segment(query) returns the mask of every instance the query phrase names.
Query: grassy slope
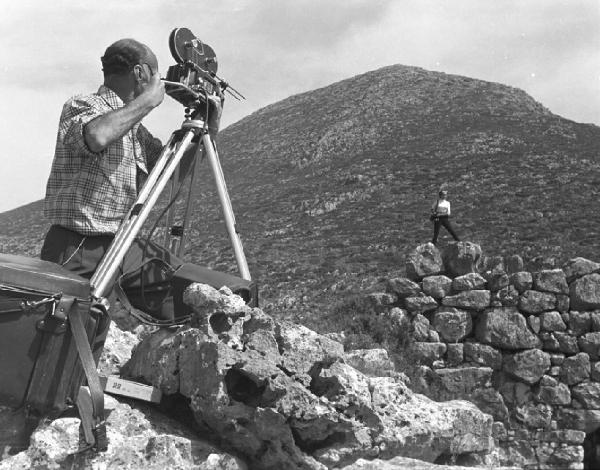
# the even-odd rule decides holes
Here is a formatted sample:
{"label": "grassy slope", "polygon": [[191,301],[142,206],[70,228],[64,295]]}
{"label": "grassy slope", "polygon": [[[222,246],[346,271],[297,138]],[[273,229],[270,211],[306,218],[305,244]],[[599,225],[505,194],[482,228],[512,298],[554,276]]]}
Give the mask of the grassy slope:
{"label": "grassy slope", "polygon": [[[219,150],[238,225],[253,276],[260,281],[263,305],[284,307],[276,311],[318,328],[335,328],[320,324],[321,312],[358,289],[375,285],[380,278],[402,271],[405,253],[431,238],[431,226],[426,214],[441,184],[448,187],[458,230],[463,238],[481,244],[487,255],[519,253],[530,259],[543,254],[561,260],[578,255],[598,260],[600,226],[590,205],[598,194],[600,127],[575,123],[554,115],[522,91],[501,85],[404,66],[391,66],[292,97],[262,109],[224,130],[219,137]],[[207,168],[194,218],[191,253],[194,262],[233,272],[235,264]],[[35,254],[46,228],[39,216],[40,203],[34,204],[0,215],[0,239],[3,251]]]}

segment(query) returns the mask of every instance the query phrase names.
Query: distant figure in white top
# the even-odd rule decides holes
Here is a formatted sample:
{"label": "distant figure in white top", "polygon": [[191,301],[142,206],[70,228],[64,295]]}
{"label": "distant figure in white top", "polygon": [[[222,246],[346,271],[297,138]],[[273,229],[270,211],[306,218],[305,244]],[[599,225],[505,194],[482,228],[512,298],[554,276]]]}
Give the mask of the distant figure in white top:
{"label": "distant figure in white top", "polygon": [[450,234],[456,241],[460,241],[453,228],[449,220],[451,213],[451,205],[447,199],[447,191],[443,190],[439,192],[438,198],[432,206],[432,213],[431,218],[434,223],[434,232],[432,242],[433,244],[437,244],[440,227],[443,225]]}

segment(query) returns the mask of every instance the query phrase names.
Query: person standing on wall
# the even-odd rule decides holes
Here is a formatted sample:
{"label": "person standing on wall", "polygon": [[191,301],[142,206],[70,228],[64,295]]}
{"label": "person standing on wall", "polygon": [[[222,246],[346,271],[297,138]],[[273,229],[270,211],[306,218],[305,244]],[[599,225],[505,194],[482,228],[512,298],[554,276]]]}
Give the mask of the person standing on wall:
{"label": "person standing on wall", "polygon": [[437,244],[437,240],[439,235],[440,227],[443,225],[450,234],[456,241],[460,241],[451,224],[449,219],[451,215],[451,205],[447,198],[447,191],[441,190],[438,195],[438,199],[433,203],[431,211],[431,219],[434,223],[434,232],[432,241],[433,245]]}

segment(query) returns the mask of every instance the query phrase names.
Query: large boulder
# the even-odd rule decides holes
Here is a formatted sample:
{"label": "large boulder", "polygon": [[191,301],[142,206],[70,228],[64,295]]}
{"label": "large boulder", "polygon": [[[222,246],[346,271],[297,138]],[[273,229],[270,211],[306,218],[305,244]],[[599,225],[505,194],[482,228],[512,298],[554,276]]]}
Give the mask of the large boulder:
{"label": "large boulder", "polygon": [[551,270],[544,270],[533,273],[533,288],[538,291],[549,292],[557,294],[569,294],[569,288],[565,274],[562,269],[553,269]]}
{"label": "large boulder", "polygon": [[524,382],[531,385],[537,383],[551,366],[550,355],[539,349],[530,349],[512,354],[508,354],[504,357],[503,370],[511,375]]}
{"label": "large boulder", "polygon": [[478,290],[485,289],[486,285],[486,279],[478,273],[471,272],[466,274],[459,276],[453,279],[452,284],[452,290],[456,292],[462,291],[473,290]]}
{"label": "large boulder", "polygon": [[443,340],[450,343],[454,343],[460,341],[472,332],[472,322],[471,315],[469,312],[452,308],[446,308],[435,313],[433,319],[433,326]]}
{"label": "large boulder", "polygon": [[477,272],[477,266],[482,254],[481,246],[471,242],[458,242],[456,243],[451,243],[443,249],[443,264],[446,272],[452,277],[460,276],[468,273]]}
{"label": "large boulder", "polygon": [[519,309],[524,312],[531,314],[538,314],[544,311],[553,310],[556,306],[556,295],[552,293],[542,292],[531,290],[527,290],[520,296],[519,303]]}
{"label": "large boulder", "polygon": [[567,282],[570,283],[576,279],[590,274],[600,272],[600,263],[594,262],[582,257],[578,257],[569,260],[564,264],[562,268],[565,274]]}
{"label": "large boulder", "polygon": [[526,319],[517,309],[509,307],[503,308],[493,308],[482,313],[479,317],[475,332],[477,339],[482,342],[498,348],[514,350],[536,348],[541,347],[541,341],[538,336],[529,330]]}
{"label": "large boulder", "polygon": [[452,279],[451,279],[444,275],[437,275],[433,276],[429,276],[424,278],[422,282],[422,289],[425,294],[434,298],[439,299],[444,297],[450,293],[452,288]]}
{"label": "large boulder", "polygon": [[600,309],[600,274],[596,273],[592,273],[581,277],[572,282],[570,286],[570,304],[572,309],[578,311]]}
{"label": "large boulder", "polygon": [[133,408],[129,405],[106,396],[105,401],[109,444],[107,452],[93,452],[75,453],[80,448],[79,419],[75,417],[62,417],[50,422],[43,422],[31,435],[29,448],[12,456],[6,456],[0,463],[0,470],[50,469],[54,468],[85,469],[120,468],[157,470],[164,469],[185,470],[191,468],[200,468],[208,470],[247,470],[247,465],[237,457],[222,451],[206,441],[200,439],[197,435],[181,424],[150,407]]}
{"label": "large boulder", "polygon": [[462,291],[455,295],[444,297],[442,300],[442,305],[450,307],[453,307],[471,310],[482,310],[490,306],[491,294],[489,290],[469,290],[467,291]]}
{"label": "large boulder", "polygon": [[566,358],[560,367],[559,374],[560,380],[568,385],[574,385],[582,382],[590,377],[591,367],[589,355],[585,353],[580,353]]}
{"label": "large boulder", "polygon": [[430,243],[420,245],[408,255],[406,263],[406,273],[408,278],[414,281],[420,280],[427,276],[436,275],[443,272],[444,266],[441,253],[434,244]]}
{"label": "large boulder", "polygon": [[[340,344],[303,327],[286,322],[264,323],[264,337],[256,338],[261,330],[256,322],[251,330],[245,328],[261,311],[255,309],[247,315],[238,316],[241,327],[233,325],[231,331],[253,331],[224,342],[198,328],[186,327],[178,330],[155,332],[139,344],[126,368],[127,376],[158,386],[168,397],[181,395],[189,402],[190,414],[198,425],[245,459],[251,468],[272,469],[286,468],[311,469],[345,465],[361,457],[389,458],[400,455],[431,461],[458,448],[458,453],[485,452],[490,447],[491,417],[479,411],[474,405],[464,402],[438,403],[412,392],[396,377],[369,377],[348,364]],[[253,336],[256,340],[252,349],[246,346]]]}
{"label": "large boulder", "polygon": [[396,294],[399,298],[403,298],[418,295],[421,291],[420,285],[415,282],[407,278],[401,277],[396,278],[391,278],[387,280],[387,289],[388,291]]}

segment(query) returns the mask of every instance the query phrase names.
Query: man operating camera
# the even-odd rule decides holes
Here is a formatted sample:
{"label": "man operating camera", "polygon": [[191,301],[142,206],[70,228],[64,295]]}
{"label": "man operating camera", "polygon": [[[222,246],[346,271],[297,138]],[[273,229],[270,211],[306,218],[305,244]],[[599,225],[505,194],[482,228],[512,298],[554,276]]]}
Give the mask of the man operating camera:
{"label": "man operating camera", "polygon": [[[52,224],[46,236],[40,258],[60,264],[82,276],[90,278],[112,241],[124,217],[134,203],[146,177],[161,153],[162,145],[141,123],[142,119],[163,101],[165,93],[164,85],[159,74],[157,58],[149,47],[133,39],[121,39],[108,47],[101,59],[104,81],[96,93],[72,97],[65,103],[60,119],[54,158],[46,189],[44,212]],[[211,111],[207,120],[209,131],[214,136],[218,130],[222,103],[217,99],[210,99]]]}

